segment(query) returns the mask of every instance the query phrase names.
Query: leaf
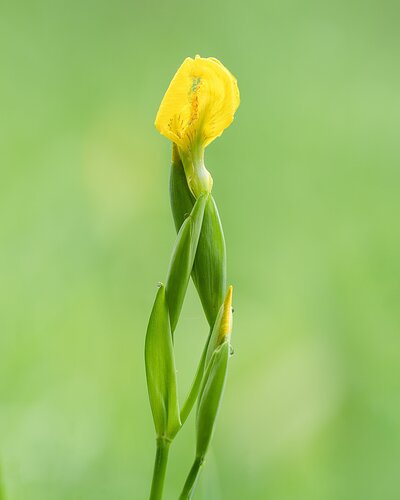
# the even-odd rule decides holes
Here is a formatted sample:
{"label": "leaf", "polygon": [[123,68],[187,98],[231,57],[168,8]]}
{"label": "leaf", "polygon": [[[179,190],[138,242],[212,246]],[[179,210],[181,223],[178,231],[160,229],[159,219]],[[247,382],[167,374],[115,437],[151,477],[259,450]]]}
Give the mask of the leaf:
{"label": "leaf", "polygon": [[166,293],[169,311],[172,334],[174,332],[182,307],[188,284],[192,270],[201,231],[205,207],[209,196],[207,193],[203,193],[197,200],[190,214],[183,223],[179,231],[173,252],[167,277],[166,284]]}
{"label": "leaf", "polygon": [[171,167],[170,182],[170,201],[176,229],[177,233],[178,232],[186,218],[191,212],[196,200],[192,194],[188,186],[182,162],[181,162],[176,145],[174,143],[173,148],[173,158]]}
{"label": "leaf", "polygon": [[177,384],[175,364],[169,318],[164,285],[161,285],[158,291],[149,321],[145,343],[145,360],[148,391],[156,432],[159,437],[165,437],[172,439],[181,426],[179,414],[179,406],[177,394]]}
{"label": "leaf", "polygon": [[226,341],[219,347],[214,352],[207,366],[199,396],[196,420],[197,441],[196,456],[204,459],[213,434],[216,420],[222,398],[226,380],[229,355],[229,341]]}

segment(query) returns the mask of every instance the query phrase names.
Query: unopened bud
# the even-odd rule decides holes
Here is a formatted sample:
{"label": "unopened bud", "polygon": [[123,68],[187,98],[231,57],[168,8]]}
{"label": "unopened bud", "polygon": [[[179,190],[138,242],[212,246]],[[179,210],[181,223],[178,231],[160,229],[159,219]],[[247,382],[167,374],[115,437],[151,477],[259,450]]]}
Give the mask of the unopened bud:
{"label": "unopened bud", "polygon": [[206,357],[206,367],[215,350],[227,341],[229,342],[232,330],[233,319],[232,310],[232,303],[233,287],[229,286],[223,303],[218,313],[211,336]]}

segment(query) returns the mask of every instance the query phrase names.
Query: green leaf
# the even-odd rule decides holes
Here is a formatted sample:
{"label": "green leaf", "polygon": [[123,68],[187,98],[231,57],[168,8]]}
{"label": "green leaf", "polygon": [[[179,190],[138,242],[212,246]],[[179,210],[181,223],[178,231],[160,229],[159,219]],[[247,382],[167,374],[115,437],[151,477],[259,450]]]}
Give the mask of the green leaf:
{"label": "green leaf", "polygon": [[222,398],[226,380],[229,355],[229,341],[226,341],[215,350],[207,366],[199,396],[196,420],[197,443],[196,452],[196,457],[204,458],[213,434],[216,420]]}
{"label": "green leaf", "polygon": [[183,223],[179,231],[173,252],[167,277],[166,286],[166,293],[169,310],[172,334],[174,332],[182,307],[188,284],[192,270],[201,231],[205,207],[209,197],[208,193],[203,193],[197,200],[190,214]]}
{"label": "green leaf", "polygon": [[146,373],[149,397],[157,436],[172,439],[181,426],[179,414],[179,406],[177,394],[177,384],[175,364],[169,318],[164,285],[161,285],[158,291],[149,321],[145,343],[145,357]]}
{"label": "green leaf", "polygon": [[[209,325],[213,326],[224,297],[226,286],[226,252],[225,241],[222,226],[215,201],[210,194],[205,208],[202,228],[192,272],[192,277],[201,300]],[[191,210],[195,200],[188,186],[183,166],[177,153],[175,153],[171,169],[170,182],[170,197],[172,211],[176,228],[178,232]]]}

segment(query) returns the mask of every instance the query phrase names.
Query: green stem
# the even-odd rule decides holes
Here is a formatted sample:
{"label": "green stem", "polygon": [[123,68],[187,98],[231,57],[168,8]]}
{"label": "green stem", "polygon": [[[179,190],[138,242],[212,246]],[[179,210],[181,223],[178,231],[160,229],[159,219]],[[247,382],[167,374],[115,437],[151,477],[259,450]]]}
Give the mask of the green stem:
{"label": "green stem", "polygon": [[196,457],[196,458],[189,473],[184,486],[179,500],[190,500],[192,497],[196,486],[200,471],[204,462],[204,458],[200,457]]}
{"label": "green stem", "polygon": [[166,470],[167,465],[170,441],[163,438],[157,438],[157,446],[156,453],[153,476],[151,491],[150,496],[150,500],[161,500],[162,498],[163,489]]}
{"label": "green stem", "polygon": [[196,400],[199,392],[203,376],[206,356],[207,351],[209,343],[211,337],[212,329],[209,334],[202,353],[196,373],[191,388],[187,397],[182,407],[180,415],[181,425],[183,426],[186,420],[189,415]]}

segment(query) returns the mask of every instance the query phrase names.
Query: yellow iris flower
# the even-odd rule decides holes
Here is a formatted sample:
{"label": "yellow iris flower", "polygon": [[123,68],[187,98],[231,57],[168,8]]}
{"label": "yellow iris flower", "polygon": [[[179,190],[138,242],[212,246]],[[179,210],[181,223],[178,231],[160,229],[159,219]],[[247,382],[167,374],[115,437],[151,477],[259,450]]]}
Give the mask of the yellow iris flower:
{"label": "yellow iris flower", "polygon": [[234,114],[240,103],[239,91],[235,77],[215,58],[202,58],[197,55],[195,59],[187,58],[180,67],[171,82],[162,101],[156,117],[155,124],[158,131],[176,144],[184,167],[189,187],[196,198],[204,191],[210,192],[212,187],[212,177],[204,165],[204,148],[223,133],[222,132],[233,122]]}

